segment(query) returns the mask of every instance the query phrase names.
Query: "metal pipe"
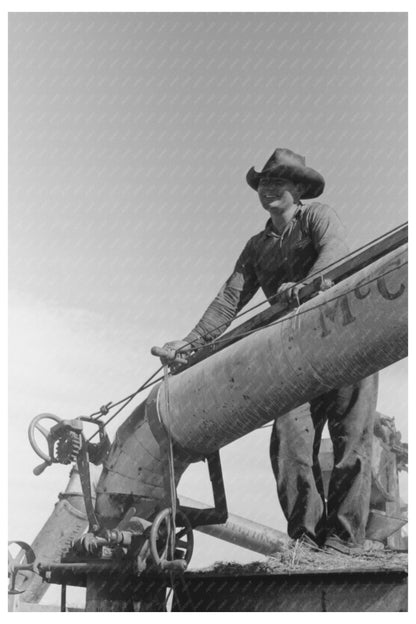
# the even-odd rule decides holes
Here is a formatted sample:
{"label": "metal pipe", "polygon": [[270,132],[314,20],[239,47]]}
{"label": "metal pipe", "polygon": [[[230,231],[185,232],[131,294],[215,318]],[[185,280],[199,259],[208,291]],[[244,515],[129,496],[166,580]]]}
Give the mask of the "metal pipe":
{"label": "metal pipe", "polygon": [[[229,514],[227,521],[223,524],[200,526],[195,528],[197,531],[228,542],[240,547],[268,556],[272,556],[276,553],[285,551],[290,540],[286,534],[270,527],[247,519],[238,515],[233,514]],[[203,509],[210,508],[205,504],[187,497],[180,496],[180,501],[182,505]]]}

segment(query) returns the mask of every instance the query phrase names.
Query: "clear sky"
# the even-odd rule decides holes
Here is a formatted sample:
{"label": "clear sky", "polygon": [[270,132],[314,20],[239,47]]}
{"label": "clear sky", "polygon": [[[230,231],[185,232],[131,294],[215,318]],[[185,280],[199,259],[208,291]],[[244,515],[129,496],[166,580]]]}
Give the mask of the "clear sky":
{"label": "clear sky", "polygon": [[[36,479],[30,471],[38,462],[27,442],[26,427],[33,416],[45,410],[70,419],[132,392],[159,364],[149,353],[150,346],[187,335],[232,269],[236,259],[248,238],[263,228],[267,216],[244,178],[250,165],[260,169],[276,147],[290,147],[326,177],[326,189],[322,199],[336,210],[346,226],[351,247],[356,248],[407,220],[407,23],[406,14],[380,13],[212,14],[42,13],[11,14],[9,34],[9,104],[10,462],[10,538],[32,540],[66,482],[67,468],[53,467]],[[230,511],[284,529],[268,458],[269,428],[252,434],[223,450],[223,462]],[[395,417],[407,439],[406,360],[382,373],[378,409]],[[199,538],[195,562],[203,564],[222,557],[244,560],[252,555],[207,538]],[[203,467],[195,466],[184,476],[180,492],[207,501],[209,486],[201,483]]]}

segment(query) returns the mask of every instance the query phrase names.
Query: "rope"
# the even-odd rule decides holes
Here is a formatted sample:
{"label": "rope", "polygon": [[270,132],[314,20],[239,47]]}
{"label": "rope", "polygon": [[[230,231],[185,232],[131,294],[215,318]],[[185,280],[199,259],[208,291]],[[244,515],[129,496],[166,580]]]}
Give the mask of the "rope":
{"label": "rope", "polygon": [[167,611],[167,608],[170,597],[172,595],[173,591],[173,584],[172,575],[170,572],[171,582],[171,588],[167,592],[164,605],[165,607],[165,611]]}
{"label": "rope", "polygon": [[[162,421],[168,440],[168,465],[169,475],[170,497],[172,515],[171,520],[170,548],[171,552],[171,558],[173,561],[174,557],[176,544],[176,489],[174,469],[174,461],[172,437],[170,432],[170,428]],[[165,393],[164,393],[166,417],[169,419],[170,414],[169,395],[169,371],[167,363],[163,368],[164,370],[164,379]]]}

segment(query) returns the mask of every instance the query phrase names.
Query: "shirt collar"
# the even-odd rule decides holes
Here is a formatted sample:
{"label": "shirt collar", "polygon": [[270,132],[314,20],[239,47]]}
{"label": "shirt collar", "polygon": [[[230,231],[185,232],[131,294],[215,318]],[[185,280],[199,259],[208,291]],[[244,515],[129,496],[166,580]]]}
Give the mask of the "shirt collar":
{"label": "shirt collar", "polygon": [[[282,235],[277,234],[273,229],[273,225],[272,220],[273,219],[269,218],[265,226],[264,232],[265,236],[270,237],[281,238]],[[297,219],[299,219],[303,211],[303,205],[304,204],[300,203],[292,219],[288,223],[286,227],[288,227],[289,223],[291,223]]]}

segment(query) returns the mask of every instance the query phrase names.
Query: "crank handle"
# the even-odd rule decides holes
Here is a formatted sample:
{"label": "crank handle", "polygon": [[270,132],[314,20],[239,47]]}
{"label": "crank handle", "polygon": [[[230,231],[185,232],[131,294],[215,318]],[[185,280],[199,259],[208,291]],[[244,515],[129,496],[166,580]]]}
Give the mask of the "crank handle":
{"label": "crank handle", "polygon": [[175,573],[182,573],[186,571],[188,566],[187,562],[184,560],[174,560],[170,561],[166,560],[162,560],[160,563],[160,567],[162,571],[166,571]]}
{"label": "crank handle", "polygon": [[46,468],[52,465],[52,461],[46,461],[41,464],[37,466],[33,469],[33,474],[36,476],[38,476],[42,474]]}

